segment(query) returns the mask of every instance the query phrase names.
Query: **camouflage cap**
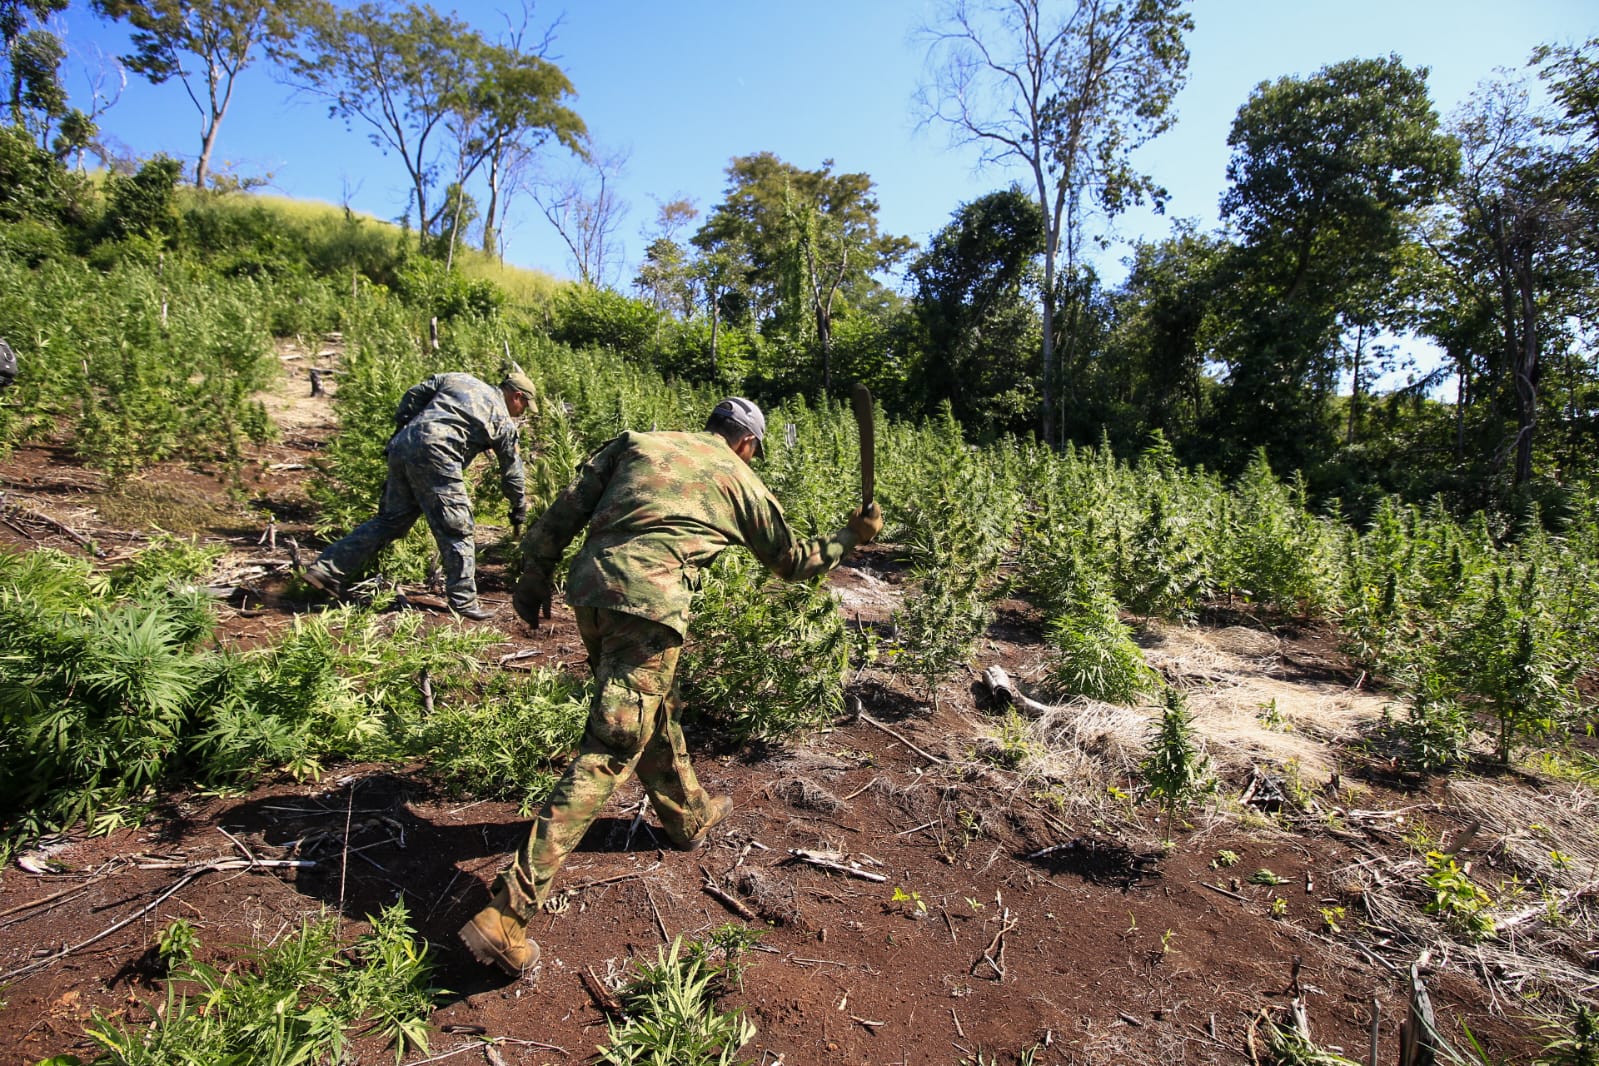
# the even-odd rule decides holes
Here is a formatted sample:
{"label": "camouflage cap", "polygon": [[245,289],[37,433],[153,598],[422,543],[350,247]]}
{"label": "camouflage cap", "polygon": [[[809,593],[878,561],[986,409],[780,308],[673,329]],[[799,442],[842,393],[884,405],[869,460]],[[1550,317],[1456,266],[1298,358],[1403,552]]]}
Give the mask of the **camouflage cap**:
{"label": "camouflage cap", "polygon": [[513,362],[509,364],[501,384],[501,388],[517,391],[531,401],[536,399],[536,387],[530,377],[524,372],[520,366]]}
{"label": "camouflage cap", "polygon": [[711,414],[711,422],[728,422],[754,436],[756,443],[755,456],[764,456],[764,436],[766,429],[766,419],[758,406],[750,400],[740,397],[733,397],[721,400]]}

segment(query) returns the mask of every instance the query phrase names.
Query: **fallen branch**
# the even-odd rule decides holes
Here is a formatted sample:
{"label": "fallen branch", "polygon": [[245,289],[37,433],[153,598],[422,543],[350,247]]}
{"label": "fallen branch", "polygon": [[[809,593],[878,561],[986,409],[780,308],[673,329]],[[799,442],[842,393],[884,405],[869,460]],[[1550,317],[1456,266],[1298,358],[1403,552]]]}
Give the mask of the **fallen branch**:
{"label": "fallen branch", "polygon": [[799,861],[821,868],[872,882],[882,883],[888,880],[886,876],[865,870],[852,862],[847,864],[843,861],[845,857],[839,852],[819,852],[802,849],[789,849],[789,854]]}
{"label": "fallen branch", "polygon": [[1250,902],[1248,898],[1241,894],[1211,883],[1201,881],[1199,884],[1208,889],[1241,901]]}
{"label": "fallen branch", "polygon": [[17,905],[0,912],[0,919],[6,918],[19,913],[37,908],[59,900],[76,893],[104,879],[108,875],[100,874],[88,880],[32,901]]}
{"label": "fallen branch", "polygon": [[945,764],[946,760],[930,753],[917,746],[898,732],[868,715],[862,713],[860,717],[862,721],[879,729],[902,743],[929,761],[940,764]]}
{"label": "fallen branch", "polygon": [[615,996],[589,969],[585,968],[580,974],[580,979],[595,1001],[597,1006],[606,1014],[625,1018],[626,1013],[621,1003]]}
{"label": "fallen branch", "polygon": [[703,886],[704,891],[744,919],[753,921],[758,917],[756,913],[739,899],[719,887],[707,869],[702,864],[700,868],[705,878]]}
{"label": "fallen branch", "polygon": [[[4,973],[0,973],[0,984],[41,971],[62,959],[109,936],[146,915],[184,887],[205,873],[225,870],[275,866],[308,867],[317,865],[313,861],[297,860],[229,860],[212,862],[191,869],[144,907],[83,941],[65,947],[54,953]],[[185,865],[174,863],[140,864],[139,868],[171,868]]]}
{"label": "fallen branch", "polygon": [[582,882],[564,889],[562,894],[573,894],[591,888],[619,882],[642,876],[659,868],[662,864],[658,861],[643,870],[616,875],[609,877]]}
{"label": "fallen branch", "polygon": [[103,558],[106,554],[88,538],[53,517],[5,500],[5,494],[0,493],[0,510],[26,521],[38,522],[69,538],[97,558]]}
{"label": "fallen branch", "polygon": [[992,969],[998,982],[1003,982],[1006,976],[1006,967],[1004,958],[1005,948],[1005,935],[1019,925],[1019,919],[1012,917],[1008,907],[1002,911],[1000,927],[982,954],[972,965],[969,972],[971,976],[977,976],[979,968],[985,963]]}

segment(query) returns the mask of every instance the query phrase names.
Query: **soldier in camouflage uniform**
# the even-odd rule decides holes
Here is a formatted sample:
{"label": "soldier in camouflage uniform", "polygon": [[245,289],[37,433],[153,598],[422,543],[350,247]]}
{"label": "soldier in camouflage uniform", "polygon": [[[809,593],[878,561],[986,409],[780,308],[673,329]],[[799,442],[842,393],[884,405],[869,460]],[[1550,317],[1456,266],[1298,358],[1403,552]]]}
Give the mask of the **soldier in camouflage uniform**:
{"label": "soldier in camouflage uniform", "polygon": [[776,499],[748,464],[761,450],[766,420],[755,403],[736,397],[717,405],[704,432],[626,432],[588,458],[575,479],[526,534],[521,547],[526,569],[512,599],[518,614],[534,626],[552,594],[551,578],[568,544],[586,524],[589,535],[570,568],[565,598],[573,606],[597,684],[582,745],[510,866],[500,876],[493,901],[460,930],[462,940],[480,961],[517,975],[538,961],[538,945],[526,938],[526,921],[543,903],[560,866],[618,785],[636,771],[672,844],[682,850],[696,850],[733,808],[730,797],[710,798],[695,777],[681,732],[674,676],[692,597],[704,572],[724,548],[737,544],[748,547],[766,567],[787,581],[803,580],[834,569],[851,549],[874,538],[883,524],[876,505],[855,513],[837,533],[810,540],[796,540]]}
{"label": "soldier in camouflage uniform", "polygon": [[535,387],[526,374],[513,365],[498,389],[464,372],[436,375],[406,391],[395,414],[396,430],[387,444],[388,474],[378,514],[327,548],[303,574],[309,584],[338,596],[351,576],[359,572],[374,555],[407,533],[419,516],[425,516],[441,555],[450,609],[463,617],[482,621],[492,616],[478,601],[475,580],[474,522],[463,471],[479,454],[492,449],[499,462],[502,488],[510,504],[512,525],[520,525],[526,513],[524,471],[518,452],[518,428],[513,419],[535,408]]}

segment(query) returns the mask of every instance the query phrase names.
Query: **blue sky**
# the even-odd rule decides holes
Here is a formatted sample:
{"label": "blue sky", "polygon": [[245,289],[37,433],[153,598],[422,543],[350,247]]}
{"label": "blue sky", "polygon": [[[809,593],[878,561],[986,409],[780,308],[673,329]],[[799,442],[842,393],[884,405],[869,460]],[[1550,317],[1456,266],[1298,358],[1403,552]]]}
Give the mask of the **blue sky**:
{"label": "blue sky", "polygon": [[[540,2],[532,20],[539,28],[560,17],[552,53],[579,91],[575,106],[600,146],[630,154],[620,190],[631,209],[620,230],[628,252],[627,283],[657,201],[687,196],[705,210],[720,200],[726,164],[735,156],[766,150],[807,169],[831,157],[839,171],[866,171],[877,183],[882,229],[925,243],[960,204],[1024,175],[993,169],[976,172],[970,151],[951,149],[944,128],[918,129],[912,98],[923,71],[924,50],[911,32],[936,12],[929,0],[678,0],[576,0],[565,7]],[[1205,230],[1215,226],[1228,156],[1226,137],[1235,112],[1258,82],[1305,73],[1346,58],[1399,53],[1409,64],[1429,66],[1433,98],[1446,117],[1496,67],[1521,68],[1536,43],[1581,40],[1599,33],[1599,4],[1584,0],[1465,0],[1196,0],[1189,84],[1178,99],[1178,126],[1142,152],[1140,161],[1173,193],[1168,216],[1195,218]],[[399,162],[370,148],[362,131],[348,132],[315,99],[298,99],[259,69],[242,82],[212,163],[246,174],[270,174],[273,192],[340,203],[391,219],[405,210],[406,180]],[[199,117],[176,83],[153,88],[132,75],[120,101],[102,120],[102,128],[141,156],[163,151],[192,162],[199,143]],[[564,248],[527,199],[513,205],[506,258],[516,263],[566,276]],[[79,54],[126,49],[124,32],[99,23],[79,0],[63,21],[71,45]],[[478,0],[462,4],[437,3],[492,34],[504,27],[503,4]],[[1119,238],[1161,237],[1170,221],[1137,214],[1118,222]],[[1126,245],[1104,252],[1101,272],[1114,279]],[[81,91],[88,81],[76,66],[67,75],[69,90]]]}

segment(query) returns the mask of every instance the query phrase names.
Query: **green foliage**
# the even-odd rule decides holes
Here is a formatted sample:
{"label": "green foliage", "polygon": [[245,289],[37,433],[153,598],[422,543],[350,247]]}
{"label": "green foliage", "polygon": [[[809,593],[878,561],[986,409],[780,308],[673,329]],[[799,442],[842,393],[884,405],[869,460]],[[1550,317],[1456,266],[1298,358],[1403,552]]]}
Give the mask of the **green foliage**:
{"label": "green foliage", "polygon": [[108,201],[104,224],[104,234],[111,241],[139,237],[161,241],[175,237],[179,219],[175,189],[182,172],[182,163],[165,156],[159,156],[143,164],[132,176],[113,174],[106,179]]}
{"label": "green foliage", "polygon": [[574,348],[600,348],[620,353],[641,352],[650,350],[660,323],[660,314],[648,304],[596,286],[571,285],[559,291],[554,302],[554,322],[549,334],[553,339]]}
{"label": "green foliage", "polygon": [[1111,703],[1131,704],[1156,687],[1159,677],[1146,664],[1141,650],[1133,640],[1131,630],[1119,620],[1114,602],[1104,589],[1087,589],[1077,603],[1051,619],[1046,633],[1050,649],[1048,662],[1049,678],[1056,691],[1067,696],[1078,695]]}
{"label": "green foliage", "polygon": [[1360,1066],[1356,1062],[1322,1048],[1311,1039],[1307,1031],[1298,1021],[1289,1025],[1281,1025],[1267,1013],[1262,1012],[1261,1025],[1264,1032],[1264,1054],[1259,1061],[1269,1066]]}
{"label": "green foliage", "polygon": [[1474,698],[1486,706],[1498,723],[1497,758],[1508,764],[1516,741],[1546,734],[1554,729],[1571,698],[1570,683],[1578,667],[1558,627],[1541,603],[1537,564],[1526,567],[1517,582],[1515,569],[1493,572],[1487,596],[1468,606],[1455,626],[1456,637],[1438,650],[1441,663],[1462,695]]}
{"label": "green foliage", "polygon": [[900,539],[913,564],[912,585],[895,620],[900,647],[894,663],[919,678],[935,701],[939,680],[970,662],[978,638],[992,618],[991,600],[999,593],[998,572],[1017,520],[1019,499],[1003,470],[977,460],[961,442],[959,428],[946,408],[944,420],[937,426],[942,446],[932,456],[919,493],[907,497],[896,510],[904,516]]}
{"label": "green foliage", "polygon": [[722,969],[710,963],[704,953],[683,949],[682,938],[676,938],[670,948],[658,947],[656,963],[636,962],[637,974],[620,996],[629,1018],[623,1023],[607,1020],[609,1045],[599,1050],[599,1061],[624,1066],[733,1066],[741,1061],[737,1052],[756,1035],[756,1027],[738,1010],[725,1013],[716,1010],[715,999],[722,987]]}
{"label": "green foliage", "polygon": [[1442,770],[1461,764],[1469,756],[1471,733],[1470,715],[1459,701],[1448,695],[1445,680],[1433,672],[1427,672],[1423,677],[1406,680],[1405,718],[1395,723],[1395,732],[1405,743],[1405,761],[1413,768],[1424,771]]}
{"label": "green foliage", "polygon": [[1336,599],[1334,542],[1329,524],[1307,510],[1303,480],[1296,477],[1290,486],[1282,484],[1273,475],[1263,449],[1258,451],[1226,501],[1225,533],[1218,537],[1224,586],[1250,602],[1263,604],[1285,615],[1313,616],[1323,613]]}
{"label": "green foliage", "polygon": [[161,944],[184,940],[184,950],[171,956],[176,969],[166,982],[166,996],[149,1025],[127,1026],[97,1012],[87,1034],[101,1050],[92,1066],[181,1066],[188,1063],[275,1064],[342,1061],[350,1031],[379,1035],[393,1043],[398,1064],[410,1050],[427,1051],[429,1018],[438,991],[427,983],[431,968],[425,943],[418,943],[403,903],[396,903],[372,920],[372,929],[346,948],[338,944],[336,918],[305,922],[299,930],[276,944],[223,969],[193,960],[199,942],[168,927]]}
{"label": "green foliage", "polygon": [[484,797],[517,801],[526,816],[544,801],[558,779],[563,758],[579,744],[587,720],[589,689],[568,675],[540,669],[525,679],[493,677],[473,699],[451,700],[419,723],[416,750],[431,752],[430,773],[453,790]]}
{"label": "green foliage", "polygon": [[1492,901],[1488,894],[1461,869],[1452,855],[1430,850],[1424,858],[1429,872],[1422,879],[1431,897],[1423,908],[1425,912],[1437,916],[1454,931],[1472,939],[1478,939],[1492,934],[1496,924],[1489,911]]}
{"label": "green foliage", "polygon": [[704,576],[678,675],[685,706],[714,723],[719,734],[741,740],[753,737],[778,738],[828,723],[842,712],[844,678],[849,664],[849,643],[836,601],[823,579],[804,583],[776,583],[747,552],[727,552]]}
{"label": "green foliage", "polygon": [[[536,802],[551,785],[552,761],[571,748],[581,732],[585,705],[582,686],[566,676],[541,673],[524,680],[495,671],[486,678],[474,654],[495,639],[490,632],[434,627],[423,640],[425,619],[418,614],[380,615],[348,608],[301,616],[278,644],[249,652],[221,652],[203,646],[215,621],[210,599],[191,585],[212,554],[169,540],[108,573],[94,573],[83,562],[49,550],[0,555],[0,849],[82,820],[99,829],[112,829],[160,788],[179,781],[230,782],[276,767],[314,777],[328,759],[392,759],[436,754],[435,770],[447,786]],[[435,692],[435,714],[424,715],[416,681],[426,670]]]}
{"label": "green foliage", "polygon": [[1599,1066],[1599,1013],[1589,1006],[1578,1003],[1572,1009],[1569,1024],[1548,1023],[1544,1026],[1547,1042],[1534,1066]]}
{"label": "green foliage", "polygon": [[1216,787],[1209,761],[1198,745],[1191,715],[1181,694],[1173,689],[1168,689],[1162,714],[1151,735],[1147,754],[1140,767],[1140,773],[1150,793],[1168,807],[1180,806],[1196,796],[1212,791]]}

